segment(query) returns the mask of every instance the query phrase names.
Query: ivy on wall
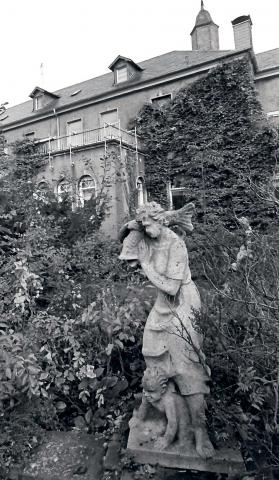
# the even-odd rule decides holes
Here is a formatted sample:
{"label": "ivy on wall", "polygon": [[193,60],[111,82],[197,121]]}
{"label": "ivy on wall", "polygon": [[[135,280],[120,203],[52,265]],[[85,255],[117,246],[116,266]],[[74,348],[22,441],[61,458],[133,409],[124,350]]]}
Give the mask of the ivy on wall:
{"label": "ivy on wall", "polygon": [[231,62],[222,64],[187,87],[180,90],[174,99],[161,109],[155,108],[151,105],[146,105],[137,118],[138,133],[142,135],[149,157],[146,161],[147,187],[152,198],[167,206],[166,185],[170,181],[186,187],[186,201],[194,201],[197,208],[198,219],[207,224],[212,224],[218,219],[231,228],[235,223],[235,217],[244,215],[250,218],[252,226],[258,225],[264,228],[276,216],[272,202],[265,202],[261,195],[257,193],[257,187],[268,188],[275,164],[275,153],[278,146],[278,132],[267,123],[254,86],[250,64],[247,58]]}

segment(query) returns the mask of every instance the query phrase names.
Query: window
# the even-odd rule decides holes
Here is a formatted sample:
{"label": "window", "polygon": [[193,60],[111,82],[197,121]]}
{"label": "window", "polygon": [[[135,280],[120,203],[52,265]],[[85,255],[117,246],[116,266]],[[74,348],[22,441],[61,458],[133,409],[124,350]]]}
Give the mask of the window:
{"label": "window", "polygon": [[40,95],[41,96],[37,96],[33,97],[33,110],[35,111],[41,108],[42,106],[42,96]]}
{"label": "window", "polygon": [[151,103],[159,108],[160,108],[168,102],[172,98],[171,94],[165,94],[167,95],[162,95],[155,97],[151,99]]}
{"label": "window", "polygon": [[93,197],[96,197],[96,186],[95,181],[91,176],[87,175],[85,176],[84,176],[80,179],[78,188],[79,194],[79,198],[81,206],[84,206],[84,203],[89,200]]}
{"label": "window", "polygon": [[185,187],[172,187],[171,190],[171,200],[170,205],[171,203],[171,209],[176,210],[180,209],[181,208],[186,204],[187,200],[186,195],[186,191]]}
{"label": "window", "polygon": [[103,112],[100,113],[100,120],[101,126],[108,125],[116,124],[118,120],[118,114],[117,109],[112,109],[114,110],[111,110]]}
{"label": "window", "polygon": [[82,145],[83,141],[82,128],[82,120],[80,119],[76,119],[78,120],[74,120],[67,122],[67,145],[70,146],[75,146]]}
{"label": "window", "polygon": [[138,177],[136,182],[137,194],[137,207],[143,206],[146,201],[147,201],[146,196],[146,191],[144,186],[144,182],[142,177]]}
{"label": "window", "polygon": [[108,138],[114,138],[119,134],[118,127],[119,129],[118,120],[118,113],[117,109],[113,109],[105,112],[101,112],[100,115],[100,126],[103,127],[101,133],[101,139]]}
{"label": "window", "polygon": [[170,206],[171,209],[176,210],[177,210],[183,207],[187,202],[189,198],[189,193],[187,190],[186,186],[184,185],[185,181],[184,177],[178,176],[171,181],[173,182],[169,182],[168,187],[168,194]]}
{"label": "window", "polygon": [[61,202],[66,196],[67,195],[71,196],[72,194],[72,187],[71,183],[67,180],[62,180],[58,185],[57,189],[58,201]]}
{"label": "window", "polygon": [[128,80],[128,71],[127,66],[122,66],[124,67],[117,68],[116,71],[116,82],[119,83],[123,82]]}

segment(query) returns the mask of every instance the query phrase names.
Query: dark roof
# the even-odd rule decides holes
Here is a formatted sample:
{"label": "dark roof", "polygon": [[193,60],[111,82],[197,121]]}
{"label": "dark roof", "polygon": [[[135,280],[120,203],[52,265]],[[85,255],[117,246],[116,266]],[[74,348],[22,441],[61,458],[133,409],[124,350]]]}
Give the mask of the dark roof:
{"label": "dark roof", "polygon": [[278,48],[264,52],[256,54],[256,58],[258,67],[260,71],[268,69],[279,66],[279,48]]}
{"label": "dark roof", "polygon": [[36,93],[47,94],[45,95],[49,96],[56,98],[59,98],[59,96],[40,87],[36,86],[33,90],[29,96],[30,97],[32,98],[36,96],[38,94]]}
{"label": "dark roof", "polygon": [[252,26],[252,21],[250,15],[243,15],[241,16],[240,16],[235,19],[231,22],[233,24],[231,25],[235,25],[248,21],[251,23]]}
{"label": "dark roof", "polygon": [[[58,111],[63,108],[70,107],[76,102],[80,103],[85,102],[90,99],[101,97],[106,94],[113,94],[117,92],[126,90],[132,86],[136,86],[146,82],[196,66],[222,58],[228,55],[240,53],[234,50],[203,51],[193,50],[187,51],[173,51],[144,61],[139,63],[142,71],[138,72],[137,76],[124,84],[115,85],[113,75],[111,72],[80,83],[69,86],[53,92],[53,94],[60,98],[55,98],[45,107],[33,112],[33,103],[31,100],[7,109],[8,117],[1,123],[4,127],[11,123],[26,119],[39,118],[41,114],[49,112],[54,108]],[[256,55],[257,61],[260,69],[265,69],[274,66],[274,62],[279,66],[279,48],[271,51],[261,53]]]}
{"label": "dark roof", "polygon": [[[12,107],[7,110],[8,118],[1,124],[4,126],[17,121],[30,117],[36,119],[42,113],[49,111],[54,108],[57,110],[61,108],[69,106],[77,101],[79,102],[86,101],[87,99],[101,96],[105,94],[112,94],[138,84],[155,79],[162,76],[181,71],[181,70],[220,58],[234,51],[173,51],[138,63],[142,70],[140,71],[135,79],[125,83],[125,87],[121,84],[115,85],[113,75],[111,72],[80,83],[63,88],[54,92],[59,98],[45,107],[33,112],[32,109],[33,104],[31,100]],[[72,97],[72,94],[78,90],[81,91]]]}

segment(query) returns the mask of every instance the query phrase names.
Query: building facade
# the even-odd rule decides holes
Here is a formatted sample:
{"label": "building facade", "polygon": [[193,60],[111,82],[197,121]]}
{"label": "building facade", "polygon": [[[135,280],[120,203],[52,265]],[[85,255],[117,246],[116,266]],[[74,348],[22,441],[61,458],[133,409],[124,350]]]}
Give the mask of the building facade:
{"label": "building facade", "polygon": [[192,51],[173,51],[139,63],[120,55],[109,66],[109,73],[54,92],[37,87],[30,94],[31,100],[6,110],[0,117],[3,130],[8,144],[23,138],[37,139],[39,149],[48,159],[47,168],[37,178],[39,186],[49,185],[59,197],[69,190],[81,205],[93,195],[98,195],[105,181],[110,197],[110,213],[104,227],[109,235],[115,236],[119,226],[128,212],[131,189],[137,189],[138,204],[145,200],[144,183],[144,152],[136,131],[129,128],[144,104],[151,103],[159,108],[170,99],[182,88],[192,83],[222,62],[245,57],[250,62],[256,88],[265,113],[272,123],[279,125],[279,48],[256,54],[253,49],[252,36],[252,22],[250,16],[241,16],[232,21],[235,44],[234,50],[219,50],[218,26],[214,23],[209,12],[204,9],[203,0],[191,34],[192,40]]}

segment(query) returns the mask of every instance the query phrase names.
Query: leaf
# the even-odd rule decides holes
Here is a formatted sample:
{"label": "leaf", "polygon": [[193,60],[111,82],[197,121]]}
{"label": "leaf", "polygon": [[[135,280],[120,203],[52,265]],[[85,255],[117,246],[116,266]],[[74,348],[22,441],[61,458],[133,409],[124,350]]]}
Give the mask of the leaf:
{"label": "leaf", "polygon": [[116,385],[118,381],[118,377],[114,376],[112,377],[106,377],[104,380],[104,384],[107,388],[111,388],[115,386]]}
{"label": "leaf", "polygon": [[114,345],[110,343],[109,343],[106,348],[106,353],[109,357],[110,356],[114,347]]}
{"label": "leaf", "polygon": [[104,372],[104,368],[100,367],[96,369],[95,372],[97,378],[99,378]]}
{"label": "leaf", "polygon": [[86,403],[88,402],[88,398],[90,398],[90,393],[86,390],[82,390],[84,391],[81,391],[79,395],[79,399],[80,399],[84,402],[82,403]]}
{"label": "leaf", "polygon": [[28,365],[28,370],[30,374],[35,375],[37,375],[40,371],[40,369],[31,365],[29,367]]}
{"label": "leaf", "polygon": [[65,410],[67,406],[63,401],[60,401],[55,404],[57,410],[61,412]]}
{"label": "leaf", "polygon": [[91,409],[87,410],[87,411],[85,415],[85,421],[88,423],[86,424],[90,424],[91,421],[93,416],[92,409]]}
{"label": "leaf", "polygon": [[79,429],[83,429],[87,427],[86,426],[85,419],[80,415],[78,416],[74,419],[74,421],[75,427]]}
{"label": "leaf", "polygon": [[43,388],[40,389],[42,395],[44,398],[48,398],[48,394],[46,390]]}
{"label": "leaf", "polygon": [[116,339],[114,343],[118,346],[119,346],[119,347],[122,351],[124,348],[124,346],[122,342],[118,339]]}

